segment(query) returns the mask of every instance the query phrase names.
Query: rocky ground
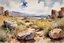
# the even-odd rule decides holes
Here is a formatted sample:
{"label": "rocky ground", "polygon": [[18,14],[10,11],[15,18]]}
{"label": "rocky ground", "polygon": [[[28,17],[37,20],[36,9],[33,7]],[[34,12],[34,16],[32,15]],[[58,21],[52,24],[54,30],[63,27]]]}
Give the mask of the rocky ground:
{"label": "rocky ground", "polygon": [[[48,19],[40,19],[36,18],[38,19],[34,18],[25,18],[21,17],[23,18],[20,18],[16,17],[18,18],[14,17],[9,17],[1,16],[0,21],[0,43],[64,43],[64,18],[60,19],[53,20],[49,21]],[[2,17],[2,21],[1,19]],[[61,23],[61,21],[62,21],[62,22]]]}

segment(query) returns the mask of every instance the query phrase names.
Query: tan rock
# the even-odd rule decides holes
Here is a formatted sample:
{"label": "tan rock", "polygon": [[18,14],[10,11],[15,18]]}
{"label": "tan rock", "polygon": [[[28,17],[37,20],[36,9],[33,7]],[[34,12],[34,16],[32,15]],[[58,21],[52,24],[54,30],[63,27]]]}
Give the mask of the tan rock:
{"label": "tan rock", "polygon": [[49,32],[49,36],[54,39],[63,38],[64,36],[64,31],[61,29],[55,28],[57,29],[54,29]]}
{"label": "tan rock", "polygon": [[64,8],[63,6],[59,12],[59,16],[57,17],[61,18],[64,17]]}
{"label": "tan rock", "polygon": [[7,41],[3,43],[21,43],[15,39],[11,39],[9,42]]}
{"label": "tan rock", "polygon": [[4,12],[4,7],[0,6],[0,14],[1,16]]}
{"label": "tan rock", "polygon": [[28,30],[20,32],[16,35],[16,38],[19,40],[29,40],[34,39],[34,30],[32,29],[28,29]]}
{"label": "tan rock", "polygon": [[58,11],[54,10],[52,10],[51,12],[52,16],[51,14],[52,18],[57,18],[58,16]]}
{"label": "tan rock", "polygon": [[42,37],[44,36],[44,32],[42,31],[37,32],[35,33]]}
{"label": "tan rock", "polygon": [[4,13],[4,16],[9,16],[9,11],[7,9]]}
{"label": "tan rock", "polygon": [[51,43],[51,39],[50,38],[46,38],[40,37],[39,40],[38,40],[34,43]]}

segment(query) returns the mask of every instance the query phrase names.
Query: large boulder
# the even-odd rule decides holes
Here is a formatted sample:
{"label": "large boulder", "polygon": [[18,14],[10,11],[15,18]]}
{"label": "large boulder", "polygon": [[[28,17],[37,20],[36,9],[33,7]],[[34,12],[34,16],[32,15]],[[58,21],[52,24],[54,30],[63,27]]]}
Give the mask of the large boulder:
{"label": "large boulder", "polygon": [[4,16],[9,16],[9,11],[7,9],[4,13]]}
{"label": "large boulder", "polygon": [[64,8],[63,6],[59,12],[59,16],[57,17],[61,18],[64,17]]}
{"label": "large boulder", "polygon": [[51,13],[53,15],[51,15],[53,19],[58,17],[58,11],[54,10],[52,10]]}
{"label": "large boulder", "polygon": [[54,29],[49,32],[49,36],[54,39],[64,38],[64,31],[61,29],[55,28],[57,29]]}
{"label": "large boulder", "polygon": [[4,13],[4,7],[0,6],[0,15],[3,15]]}
{"label": "large boulder", "polygon": [[16,21],[10,20],[5,20],[4,22],[4,26],[9,28],[10,29],[14,29],[18,26],[17,25]]}
{"label": "large boulder", "polygon": [[27,30],[22,32],[21,32],[16,35],[16,38],[19,40],[29,40],[34,39],[34,35],[33,30]]}

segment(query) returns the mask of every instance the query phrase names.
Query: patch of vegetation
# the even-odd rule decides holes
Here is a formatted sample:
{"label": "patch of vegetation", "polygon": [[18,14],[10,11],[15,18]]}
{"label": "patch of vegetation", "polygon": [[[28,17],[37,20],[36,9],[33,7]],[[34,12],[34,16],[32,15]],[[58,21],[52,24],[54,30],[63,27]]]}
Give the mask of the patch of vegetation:
{"label": "patch of vegetation", "polygon": [[6,33],[5,31],[1,30],[0,31],[0,41],[3,42],[7,40]]}
{"label": "patch of vegetation", "polygon": [[27,28],[22,26],[19,26],[14,30],[15,34],[16,34],[25,30],[27,30]]}
{"label": "patch of vegetation", "polygon": [[24,25],[24,23],[20,22],[16,23],[19,25]]}
{"label": "patch of vegetation", "polygon": [[44,34],[47,38],[49,33],[53,28],[51,27],[47,27],[49,28],[45,28],[44,30]]}
{"label": "patch of vegetation", "polygon": [[58,20],[57,23],[59,28],[63,29],[64,27],[64,18],[62,18]]}

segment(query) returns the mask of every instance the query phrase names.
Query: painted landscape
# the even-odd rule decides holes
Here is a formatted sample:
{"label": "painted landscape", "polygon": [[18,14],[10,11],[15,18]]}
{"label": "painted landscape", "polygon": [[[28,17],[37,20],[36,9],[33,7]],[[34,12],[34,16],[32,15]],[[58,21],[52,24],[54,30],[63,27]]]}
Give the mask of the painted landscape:
{"label": "painted landscape", "polygon": [[64,43],[64,0],[0,0],[0,43]]}

